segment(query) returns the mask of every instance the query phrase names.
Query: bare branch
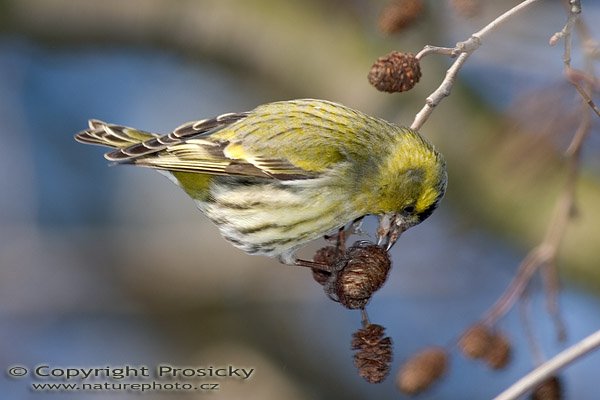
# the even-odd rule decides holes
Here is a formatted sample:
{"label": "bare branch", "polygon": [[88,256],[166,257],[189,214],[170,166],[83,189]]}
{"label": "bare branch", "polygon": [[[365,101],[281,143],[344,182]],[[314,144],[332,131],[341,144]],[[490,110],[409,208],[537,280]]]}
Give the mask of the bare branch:
{"label": "bare branch", "polygon": [[569,147],[568,172],[563,192],[556,202],[553,214],[548,225],[544,238],[541,243],[529,252],[518,267],[517,273],[503,294],[488,311],[483,319],[485,323],[492,325],[507,312],[522,295],[535,272],[545,265],[544,272],[550,275],[545,278],[550,313],[555,321],[559,338],[565,336],[564,327],[558,313],[558,304],[555,298],[558,288],[558,280],[556,276],[556,258],[560,244],[565,234],[567,225],[571,218],[575,202],[575,194],[576,184],[579,172],[580,150],[586,137],[590,130],[591,124],[589,112],[583,112],[583,117]]}
{"label": "bare branch", "polygon": [[542,382],[581,357],[594,351],[600,348],[600,329],[574,345],[563,351],[526,375],[498,396],[493,400],[514,400],[531,390]]}
{"label": "bare branch", "polygon": [[441,101],[451,93],[451,89],[458,73],[460,69],[470,55],[470,53],[465,52],[460,55],[447,72],[445,77],[442,83],[431,95],[427,97],[425,106],[419,112],[411,125],[411,129],[418,131],[426,121],[433,110]]}
{"label": "bare branch", "polygon": [[588,106],[600,117],[600,109],[593,101],[590,94],[580,85],[580,81],[585,80],[593,82],[595,80],[581,71],[575,70],[571,67],[572,33],[574,27],[578,26],[584,43],[583,48],[586,58],[589,58],[593,52],[593,48],[598,46],[591,38],[587,27],[582,23],[580,17],[581,11],[581,4],[580,0],[570,0],[567,21],[562,30],[554,34],[549,41],[551,45],[556,44],[560,39],[564,39],[564,46],[563,61],[565,65],[565,74],[570,83],[572,84]]}
{"label": "bare branch", "polygon": [[431,46],[426,46],[415,56],[419,59],[430,54],[442,54],[457,58],[448,70],[444,79],[440,85],[431,95],[427,97],[425,106],[417,113],[410,129],[419,130],[427,120],[435,108],[443,99],[449,95],[454,84],[457,74],[468,58],[482,44],[482,39],[495,30],[502,24],[509,19],[513,17],[530,5],[539,0],[525,0],[516,6],[505,12],[480,30],[475,33],[468,39],[462,42],[457,43],[454,48],[447,48]]}

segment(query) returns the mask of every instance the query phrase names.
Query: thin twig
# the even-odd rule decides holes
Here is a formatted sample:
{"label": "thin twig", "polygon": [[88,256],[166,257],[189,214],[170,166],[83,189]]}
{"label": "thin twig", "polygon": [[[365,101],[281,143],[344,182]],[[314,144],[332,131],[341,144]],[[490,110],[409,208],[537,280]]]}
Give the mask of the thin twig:
{"label": "thin twig", "polygon": [[449,95],[456,79],[457,74],[468,58],[481,44],[484,37],[491,33],[506,21],[516,15],[524,9],[538,0],[525,0],[516,6],[505,12],[480,30],[472,34],[470,38],[462,42],[457,43],[454,48],[450,48],[430,46],[426,46],[415,56],[420,59],[430,54],[439,54],[448,55],[452,57],[457,57],[450,68],[447,71],[444,79],[440,85],[432,94],[427,97],[425,104],[421,110],[417,113],[413,122],[410,128],[418,131],[427,120],[435,108],[443,99]]}
{"label": "thin twig", "polygon": [[542,265],[552,259],[554,251],[551,247],[541,244],[531,250],[525,257],[519,266],[516,275],[502,295],[486,313],[483,319],[484,323],[491,325],[495,324],[497,320],[506,314],[512,307],[522,294],[526,288],[533,275],[538,269]]}
{"label": "thin twig", "polygon": [[530,313],[531,309],[530,305],[530,301],[529,290],[525,290],[522,295],[519,308],[520,312],[521,322],[534,359],[535,365],[541,365],[545,358],[543,354],[542,350],[538,342],[534,333]]}
{"label": "thin twig", "polygon": [[600,116],[600,109],[591,98],[589,94],[575,81],[573,80],[569,80],[572,85],[573,85],[585,102],[595,113],[599,118]]}
{"label": "thin twig", "polygon": [[444,47],[440,47],[428,45],[427,45],[414,57],[419,60],[426,56],[430,54],[438,54],[450,56],[454,56],[455,48]]}
{"label": "thin twig", "polygon": [[[583,113],[589,117],[582,118],[581,122],[569,148],[575,144],[577,145],[572,152],[568,154],[568,172],[562,194],[556,202],[555,208],[542,243],[532,249],[525,257],[519,266],[515,276],[503,294],[489,310],[485,315],[484,322],[491,325],[508,312],[523,293],[531,278],[538,269],[546,265],[555,266],[555,261],[558,249],[566,231],[566,227],[572,216],[575,200],[575,192],[579,169],[581,147],[587,134],[590,130],[591,123],[588,112]],[[558,315],[558,307],[555,311],[552,305],[550,312],[556,323],[559,338],[564,336],[564,326]],[[555,303],[553,296],[558,294],[549,289],[552,294],[549,303]],[[551,282],[555,278],[550,278],[547,282]]]}
{"label": "thin twig", "polygon": [[490,33],[494,30],[501,24],[515,15],[538,0],[526,0],[507,11],[503,14],[496,18],[496,19],[476,33],[472,36],[478,37],[480,41],[481,40]]}
{"label": "thin twig", "polygon": [[[557,204],[554,218],[543,241],[557,249],[564,238],[567,224],[572,217],[575,206],[576,192],[576,185],[579,174],[581,159],[581,150],[585,139],[590,132],[591,124],[591,115],[587,110],[584,105],[582,109],[582,118],[575,134],[566,152],[568,162],[567,167],[567,180],[562,195]],[[547,310],[554,322],[559,341],[564,341],[566,337],[566,328],[559,309],[558,294],[560,290],[560,285],[556,263],[553,258],[552,262],[546,264],[542,270],[546,293],[546,304]],[[581,5],[579,0],[571,0],[567,22],[561,32],[565,33],[563,60],[567,77],[572,69],[570,65],[572,46],[572,28],[580,23]],[[585,103],[598,114],[597,108],[593,102],[587,95],[586,89],[570,78],[571,83],[580,94]],[[587,88],[591,86],[588,81]]]}
{"label": "thin twig", "polygon": [[442,100],[443,98],[447,97],[450,93],[458,72],[467,59],[471,54],[466,52],[460,55],[448,70],[442,83],[431,95],[427,97],[425,106],[419,112],[416,116],[415,119],[411,125],[411,129],[418,131],[426,121],[433,110]]}
{"label": "thin twig", "polygon": [[543,266],[542,273],[542,277],[544,281],[546,300],[546,308],[554,324],[558,342],[564,342],[567,338],[567,332],[566,325],[563,320],[559,304],[560,282],[558,271],[558,269],[555,263],[547,263]]}
{"label": "thin twig", "polygon": [[[580,17],[581,13],[581,4],[580,0],[569,0],[568,18],[566,23],[562,30],[554,34],[550,39],[549,43],[552,45],[556,44],[560,39],[564,40],[563,62],[565,65],[565,74],[567,78],[590,108],[600,117],[600,109],[593,101],[590,94],[579,83],[579,76],[586,74],[573,69],[571,65],[572,35],[573,28],[577,27],[585,45],[593,44],[586,25],[582,22]],[[583,48],[586,58],[590,58],[591,52],[588,46]],[[587,79],[589,81],[594,79]]]}
{"label": "thin twig", "polygon": [[574,345],[561,352],[523,377],[502,393],[493,399],[496,400],[514,400],[531,390],[546,379],[552,376],[579,358],[600,348],[600,329]]}
{"label": "thin twig", "polygon": [[368,314],[365,308],[362,308],[361,311],[361,323],[363,328],[369,325],[370,324],[370,320],[369,319]]}
{"label": "thin twig", "polygon": [[[556,265],[556,256],[560,245],[564,237],[568,223],[572,217],[572,212],[575,206],[576,188],[579,173],[581,149],[591,127],[591,119],[587,108],[583,108],[581,121],[566,152],[567,162],[567,175],[565,185],[560,196],[556,202],[554,210],[542,242],[528,253],[518,268],[517,274],[504,293],[490,309],[487,313],[484,320],[488,323],[493,324],[508,311],[522,294],[534,273],[543,266],[544,280],[546,288],[548,310],[555,323],[558,339],[565,338],[565,328],[559,313],[557,299],[559,286]],[[565,48],[563,56],[565,68],[569,68],[571,47],[570,48],[571,30],[578,16],[580,9],[575,7],[575,12],[571,9],[567,23],[561,32],[562,36],[565,40]]]}

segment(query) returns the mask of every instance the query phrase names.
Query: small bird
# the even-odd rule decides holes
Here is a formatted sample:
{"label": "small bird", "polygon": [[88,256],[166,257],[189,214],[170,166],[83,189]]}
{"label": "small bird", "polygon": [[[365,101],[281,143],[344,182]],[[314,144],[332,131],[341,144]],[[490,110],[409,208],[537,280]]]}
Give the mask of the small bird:
{"label": "small bird", "polygon": [[117,164],[131,164],[155,169],[165,174],[192,198],[203,213],[217,225],[224,238],[247,253],[277,257],[284,264],[314,266],[296,258],[296,251],[310,241],[344,228],[349,223],[368,215],[379,215],[378,244],[389,250],[403,231],[421,222],[435,210],[445,193],[447,181],[445,161],[429,142],[413,130],[395,125],[336,103],[323,100],[303,99],[264,104],[249,112],[224,114],[213,118],[185,123],[164,136],[95,120],[89,120],[89,128],[74,135],[77,142],[107,146],[116,149],[105,154],[106,159]]}

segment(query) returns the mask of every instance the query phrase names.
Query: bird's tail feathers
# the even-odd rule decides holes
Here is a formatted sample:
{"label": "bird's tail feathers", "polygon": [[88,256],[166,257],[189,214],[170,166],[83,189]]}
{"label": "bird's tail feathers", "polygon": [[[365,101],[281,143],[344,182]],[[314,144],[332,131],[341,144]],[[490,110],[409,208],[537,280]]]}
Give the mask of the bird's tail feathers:
{"label": "bird's tail feathers", "polygon": [[128,127],[106,123],[98,120],[93,119],[88,121],[89,129],[80,132],[75,135],[75,140],[81,143],[100,145],[118,149],[128,147],[159,136],[158,135]]}

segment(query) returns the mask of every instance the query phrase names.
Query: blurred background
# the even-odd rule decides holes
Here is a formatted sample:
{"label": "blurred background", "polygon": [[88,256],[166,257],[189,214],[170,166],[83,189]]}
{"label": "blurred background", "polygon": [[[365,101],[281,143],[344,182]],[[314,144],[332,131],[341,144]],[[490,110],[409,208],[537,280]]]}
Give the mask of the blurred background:
{"label": "blurred background", "polygon": [[[484,1],[476,14],[467,19],[443,2],[430,1],[416,24],[396,35],[386,37],[377,30],[377,18],[386,2],[371,0],[240,1],[220,0],[0,0],[0,353],[1,367],[41,365],[81,367],[170,364],[196,366],[231,365],[256,369],[251,380],[220,379],[221,388],[212,399],[332,399],[403,398],[392,383],[399,365],[418,350],[430,345],[451,345],[465,328],[477,320],[503,291],[526,252],[540,241],[565,177],[563,152],[580,119],[579,98],[562,76],[562,46],[548,47],[548,38],[563,27],[566,17],[560,2],[541,1],[495,33],[468,61],[451,96],[438,107],[422,130],[447,158],[450,173],[448,195],[433,217],[405,234],[393,249],[394,266],[389,279],[367,307],[372,322],[385,326],[394,343],[393,373],[383,384],[369,385],[356,374],[350,348],[351,334],[360,327],[360,312],[346,310],[328,299],[308,271],[279,265],[275,260],[249,256],[230,246],[183,192],[153,171],[129,167],[108,167],[99,148],[79,145],[72,139],[91,117],[165,134],[183,122],[251,108],[266,102],[305,97],[329,99],[408,126],[428,95],[439,85],[450,60],[437,55],[424,59],[422,80],[410,93],[390,95],[378,92],[365,79],[374,59],[392,50],[417,52],[426,44],[454,46],[518,1]],[[578,213],[568,230],[559,261],[563,284],[561,306],[568,331],[567,342],[559,343],[545,308],[541,279],[530,287],[532,328],[547,357],[600,328],[600,208],[598,119],[586,145],[578,191]],[[493,397],[533,367],[532,357],[517,310],[499,323],[513,343],[513,362],[499,373],[454,352],[446,378],[420,399],[481,399]],[[600,354],[594,353],[563,372],[567,399],[596,399]],[[123,399],[140,398],[137,392],[36,393],[29,389],[30,377],[16,379],[0,378],[0,391],[12,399],[63,398]],[[600,1],[583,1],[586,21],[600,20]],[[179,392],[146,393],[144,398],[169,399]],[[180,394],[186,398],[202,398],[206,392]],[[573,63],[581,66],[581,52],[575,49]],[[375,221],[368,219],[364,228],[373,232]]]}

